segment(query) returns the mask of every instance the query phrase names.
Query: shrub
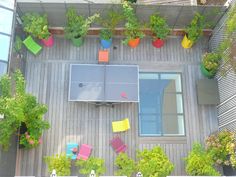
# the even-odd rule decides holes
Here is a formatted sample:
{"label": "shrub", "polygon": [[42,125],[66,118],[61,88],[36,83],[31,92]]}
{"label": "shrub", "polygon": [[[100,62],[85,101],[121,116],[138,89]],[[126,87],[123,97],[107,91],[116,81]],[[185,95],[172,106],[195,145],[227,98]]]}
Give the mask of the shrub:
{"label": "shrub", "polygon": [[86,36],[90,26],[94,21],[95,19],[99,17],[99,14],[95,14],[87,18],[84,17],[80,15],[77,15],[76,9],[74,8],[69,8],[66,14],[67,22],[65,29],[65,37],[69,39],[78,38]]}
{"label": "shrub", "polygon": [[148,150],[146,149],[141,152],[139,150],[137,154],[138,161],[137,166],[137,170],[141,172],[144,175],[142,176],[153,177],[161,177],[170,175],[174,168],[174,165],[170,162],[168,158],[161,148],[157,146],[150,150]]}
{"label": "shrub", "polygon": [[[18,70],[14,73],[13,82],[11,82],[11,78],[7,75],[3,76],[0,80],[0,88],[1,92],[0,101],[0,114],[4,114],[4,119],[0,121],[0,145],[2,145],[3,149],[6,150],[8,149],[10,144],[10,140],[13,134],[17,132],[21,125],[25,123],[28,130],[26,134],[20,135],[20,144],[24,145],[27,148],[32,148],[37,146],[40,144],[43,131],[44,130],[49,128],[49,123],[43,119],[43,115],[47,112],[47,108],[45,105],[37,103],[36,97],[26,93],[25,90],[25,81],[23,76],[21,72]],[[11,89],[13,91],[11,94]],[[14,85],[15,87],[11,86]]]}
{"label": "shrub", "polygon": [[53,169],[55,169],[58,176],[70,176],[71,172],[71,159],[65,156],[67,155],[63,154],[59,154],[61,155],[56,154],[58,155],[48,156],[44,157],[45,163],[47,164],[50,175],[51,174]]}
{"label": "shrub", "polygon": [[27,13],[23,15],[22,19],[23,23],[23,27],[24,31],[39,39],[47,39],[50,35],[50,33],[48,29],[48,25],[47,16],[46,14],[42,15],[41,15],[37,13]]}
{"label": "shrub", "polygon": [[107,17],[101,17],[99,18],[99,22],[103,28],[100,32],[100,39],[110,40],[108,39],[112,38],[115,28],[123,19],[123,18],[124,17],[117,12],[112,10],[110,11],[109,11],[107,15],[105,16]]}
{"label": "shrub", "polygon": [[125,30],[124,35],[125,33],[126,39],[122,42],[127,45],[128,43],[131,39],[142,38],[144,37],[144,33],[142,32],[142,28],[141,23],[140,23],[135,15],[134,11],[130,4],[126,1],[124,1],[123,4],[123,10],[124,16],[126,19],[127,20],[125,24]]}
{"label": "shrub", "polygon": [[128,157],[127,154],[123,153],[118,153],[120,154],[116,157],[115,164],[118,168],[118,169],[115,173],[115,175],[120,176],[125,176],[130,177],[133,173],[135,170],[135,164],[134,160]]}
{"label": "shrub", "polygon": [[165,39],[169,33],[170,31],[170,30],[167,24],[165,19],[161,17],[157,14],[154,14],[150,16],[150,28],[151,30],[154,34],[155,35],[154,38],[163,39]]}
{"label": "shrub", "polygon": [[213,160],[210,154],[207,153],[204,149],[201,144],[197,143],[195,143],[191,152],[190,151],[187,158],[185,158],[186,164],[186,172],[188,175],[195,176],[220,176],[220,173],[215,170],[213,166],[214,164]]}
{"label": "shrub", "polygon": [[215,74],[217,71],[219,67],[221,58],[220,59],[220,55],[216,53],[206,53],[203,55],[203,59],[202,61],[205,69],[212,74]]}
{"label": "shrub", "polygon": [[235,135],[234,133],[227,130],[225,130],[218,133],[214,134],[210,136],[206,139],[206,144],[207,152],[211,155],[213,159],[216,164],[221,165],[231,166],[235,168],[236,166],[236,152],[235,154],[236,146],[236,142]]}
{"label": "shrub", "polygon": [[92,170],[94,170],[97,176],[102,175],[100,174],[104,174],[106,169],[105,170],[104,160],[99,158],[94,157],[90,157],[90,158],[86,160],[82,160],[82,159],[76,161],[75,165],[79,167],[79,173],[86,175],[91,173]]}
{"label": "shrub", "polygon": [[192,42],[196,42],[200,36],[201,36],[203,32],[202,31],[205,26],[205,17],[199,14],[200,13],[195,13],[194,17],[189,26],[187,27],[186,32],[188,36],[188,39],[192,41]]}

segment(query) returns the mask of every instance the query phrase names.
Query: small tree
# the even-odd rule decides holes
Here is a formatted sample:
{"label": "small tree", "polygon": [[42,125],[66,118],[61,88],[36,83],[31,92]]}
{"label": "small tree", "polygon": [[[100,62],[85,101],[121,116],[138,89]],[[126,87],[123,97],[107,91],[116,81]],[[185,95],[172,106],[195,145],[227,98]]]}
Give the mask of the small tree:
{"label": "small tree", "polygon": [[0,144],[4,150],[8,150],[10,144],[10,140],[13,134],[17,132],[22,124],[25,124],[27,129],[27,133],[20,135],[20,144],[24,145],[24,147],[28,148],[32,148],[38,146],[41,142],[41,138],[43,131],[49,128],[49,123],[43,119],[43,115],[48,111],[46,105],[40,104],[37,101],[36,97],[30,94],[27,94],[25,90],[25,80],[21,72],[18,69],[14,74],[13,78],[10,78],[7,74],[0,78],[0,114],[4,114],[4,119],[0,121]]}
{"label": "small tree", "polygon": [[79,159],[81,160],[76,161],[75,166],[78,166],[79,168],[79,173],[86,175],[90,174],[92,170],[94,170],[97,176],[98,176],[105,173],[106,169],[105,168],[104,160],[99,158],[93,157],[88,158],[90,159],[85,160]]}
{"label": "small tree", "polygon": [[133,159],[129,158],[127,154],[123,153],[121,153],[116,157],[115,164],[118,168],[118,169],[115,173],[115,175],[121,176],[125,176],[130,177],[133,173],[135,170],[135,163]]}
{"label": "small tree", "polygon": [[137,170],[141,172],[145,177],[161,177],[170,175],[174,168],[174,165],[170,162],[168,158],[161,148],[162,147],[157,146],[150,150],[148,150],[146,149],[142,151],[138,151],[137,154],[138,161],[137,166]]}
{"label": "small tree", "polygon": [[64,154],[57,155],[59,154],[56,155],[43,157],[45,158],[44,159],[47,165],[48,165],[48,169],[50,174],[52,173],[53,169],[55,169],[58,176],[70,176],[71,172],[71,162],[70,158],[66,157],[66,155]]}
{"label": "small tree", "polygon": [[188,175],[195,176],[220,176],[219,172],[216,171],[213,166],[214,164],[213,160],[210,154],[206,152],[203,148],[201,144],[197,143],[195,143],[191,152],[190,151],[187,158],[185,158],[186,164],[186,172]]}

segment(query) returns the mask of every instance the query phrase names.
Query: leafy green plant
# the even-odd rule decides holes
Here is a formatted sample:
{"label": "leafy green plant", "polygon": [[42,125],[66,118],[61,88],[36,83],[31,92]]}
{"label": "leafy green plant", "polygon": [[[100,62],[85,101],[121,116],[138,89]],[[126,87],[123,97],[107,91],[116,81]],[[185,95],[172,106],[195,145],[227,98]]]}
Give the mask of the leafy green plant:
{"label": "leafy green plant", "polygon": [[99,158],[94,157],[90,157],[90,158],[86,160],[87,161],[81,159],[76,161],[75,165],[79,167],[79,173],[86,175],[91,173],[92,170],[94,170],[97,176],[102,175],[100,174],[104,174],[106,169],[105,170],[104,160]]}
{"label": "leafy green plant", "polygon": [[126,38],[123,41],[123,43],[127,45],[130,40],[133,39],[142,38],[144,37],[144,33],[143,33],[141,24],[138,20],[135,14],[133,9],[130,4],[126,1],[124,1],[123,4],[123,11],[125,19],[126,19],[125,28],[124,34]]}
{"label": "leafy green plant", "polygon": [[119,12],[114,11],[110,10],[112,11],[109,11],[107,15],[105,16],[107,17],[101,17],[99,18],[99,22],[103,28],[100,32],[100,39],[110,40],[108,39],[112,38],[115,28],[123,19],[123,16],[118,13]]}
{"label": "leafy green plant", "polygon": [[44,157],[45,163],[47,164],[50,175],[51,174],[53,169],[55,169],[58,176],[70,176],[71,172],[71,159],[65,156],[67,155],[63,154],[58,154],[60,155],[56,154],[58,155],[48,156]]}
{"label": "leafy green plant", "polygon": [[138,162],[137,163],[137,170],[141,172],[144,175],[142,176],[157,177],[161,177],[170,175],[174,168],[174,165],[170,162],[168,158],[161,148],[162,147],[157,146],[150,150],[148,150],[146,149],[141,152],[139,150],[137,153]]}
{"label": "leafy green plant", "polygon": [[236,148],[236,144],[235,133],[231,132],[227,130],[226,130],[210,135],[206,140],[206,144],[207,152],[211,155],[213,159],[216,164],[221,165],[231,166],[235,168],[236,168],[236,152],[235,154]]}
{"label": "leafy green plant", "polygon": [[102,29],[100,32],[100,39],[108,40],[111,39],[113,35],[111,30],[109,29]]}
{"label": "leafy green plant", "polygon": [[228,14],[227,13],[226,26],[224,32],[224,36],[225,36],[224,40],[220,43],[217,49],[217,54],[218,52],[224,62],[225,63],[221,69],[221,73],[224,75],[228,69],[232,68],[234,71],[235,73],[236,71],[236,62],[233,56],[232,54],[231,56],[232,48],[236,39],[234,34],[236,29],[236,7],[235,5],[231,7]]}
{"label": "leafy green plant", "polygon": [[48,39],[48,38],[50,35],[50,33],[48,29],[48,25],[47,16],[46,14],[42,15],[40,15],[37,13],[27,13],[23,15],[22,19],[23,23],[23,27],[24,31],[28,33],[34,37],[40,39]]}
{"label": "leafy green plant", "polygon": [[202,61],[205,69],[212,74],[215,74],[217,71],[219,67],[221,58],[220,59],[220,55],[216,53],[206,53],[203,55],[203,59]]}
{"label": "leafy green plant", "polygon": [[[18,69],[14,74],[13,79],[6,75],[1,78],[0,83],[1,96],[0,97],[0,114],[4,114],[4,119],[0,123],[0,143],[6,151],[9,147],[11,138],[13,134],[17,132],[22,123],[26,124],[28,130],[26,134],[20,135],[20,144],[24,145],[27,148],[31,148],[35,147],[41,143],[41,138],[43,131],[49,128],[49,123],[42,118],[43,114],[45,114],[47,110],[47,106],[37,103],[36,97],[35,97],[25,92],[25,81],[23,75]],[[11,93],[11,91],[12,90],[15,92]]]}
{"label": "leafy green plant", "polygon": [[130,177],[133,173],[135,170],[135,163],[133,159],[129,158],[127,154],[123,153],[121,153],[116,157],[115,164],[118,168],[118,169],[115,173],[115,175],[120,176],[125,176]]}
{"label": "leafy green plant", "polygon": [[124,0],[129,2],[132,3],[136,3],[138,1],[136,0]]}
{"label": "leafy green plant", "polygon": [[22,49],[23,42],[19,36],[17,34],[15,40],[14,44],[14,48],[13,49],[15,53],[19,53]]}
{"label": "leafy green plant", "polygon": [[21,144],[26,148],[31,148],[36,147],[40,144],[42,143],[42,137],[41,137],[44,130],[48,129],[50,127],[48,122],[44,120],[43,121],[43,116],[47,111],[47,107],[44,105],[37,103],[36,99],[34,96],[30,95],[27,94],[25,97],[25,107],[24,111],[25,119],[24,123],[25,123],[27,128],[27,132],[24,134],[20,136],[20,144]]}
{"label": "leafy green plant", "polygon": [[75,8],[69,8],[66,14],[67,22],[65,29],[65,37],[68,39],[78,38],[86,36],[88,32],[90,26],[94,21],[96,19],[99,17],[99,14],[95,14],[87,18],[84,17],[80,15],[78,15]]}
{"label": "leafy green plant", "polygon": [[186,30],[187,35],[188,39],[192,41],[192,42],[196,42],[202,34],[203,33],[202,31],[205,26],[206,26],[205,21],[205,17],[199,14],[200,13],[195,13],[194,17],[191,22],[188,26]]}
{"label": "leafy green plant", "polygon": [[151,30],[154,34],[155,35],[154,38],[162,39],[162,40],[166,38],[170,31],[170,30],[166,22],[166,20],[159,15],[157,14],[153,14],[150,16],[150,20],[149,25]]}
{"label": "leafy green plant", "polygon": [[213,159],[212,159],[211,155],[206,152],[200,143],[195,143],[193,146],[192,152],[191,150],[188,155],[184,160],[186,161],[186,172],[188,175],[195,176],[220,176],[220,174],[219,172],[215,170],[214,165]]}

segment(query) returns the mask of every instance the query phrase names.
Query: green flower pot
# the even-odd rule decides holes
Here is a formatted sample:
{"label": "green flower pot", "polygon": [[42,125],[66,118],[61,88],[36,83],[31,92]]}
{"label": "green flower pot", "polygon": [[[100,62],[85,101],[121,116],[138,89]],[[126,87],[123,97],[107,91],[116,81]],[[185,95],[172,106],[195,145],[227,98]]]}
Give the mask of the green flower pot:
{"label": "green flower pot", "polygon": [[215,73],[213,74],[208,71],[204,66],[203,63],[201,63],[200,68],[201,71],[204,76],[210,79],[214,77],[215,75]]}
{"label": "green flower pot", "polygon": [[71,39],[74,46],[79,47],[83,45],[84,41],[85,40],[81,37],[79,38],[73,38]]}

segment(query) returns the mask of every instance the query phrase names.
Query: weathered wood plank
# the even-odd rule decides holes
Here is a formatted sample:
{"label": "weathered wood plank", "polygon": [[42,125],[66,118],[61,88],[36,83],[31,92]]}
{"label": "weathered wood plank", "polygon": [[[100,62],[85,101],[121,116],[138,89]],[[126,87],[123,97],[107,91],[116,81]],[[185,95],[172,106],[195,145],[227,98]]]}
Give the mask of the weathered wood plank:
{"label": "weathered wood plank", "polygon": [[[65,152],[66,144],[70,142],[74,142],[79,144],[86,143],[93,146],[92,155],[105,159],[107,170],[106,175],[113,175],[115,170],[114,162],[116,155],[108,142],[116,135],[112,133],[111,122],[117,120],[127,117],[130,119],[131,128],[128,132],[118,133],[122,139],[128,146],[128,155],[135,159],[136,149],[152,148],[157,145],[163,148],[170,159],[175,165],[175,169],[172,175],[185,175],[183,157],[187,156],[187,151],[191,148],[194,141],[203,141],[206,136],[217,129],[216,108],[207,106],[198,106],[196,99],[196,80],[202,77],[198,65],[202,54],[207,46],[204,42],[197,43],[192,49],[186,50],[181,47],[181,38],[177,37],[168,39],[165,46],[160,49],[153,48],[150,39],[146,38],[142,40],[141,44],[135,49],[131,49],[123,45],[120,38],[114,38],[113,45],[116,49],[110,48],[110,64],[138,64],[141,71],[168,72],[182,72],[182,78],[186,137],[180,138],[139,138],[138,104],[132,103],[117,104],[113,108],[104,106],[96,107],[92,104],[84,103],[68,102],[69,63],[97,63],[97,53],[100,48],[99,39],[92,37],[86,38],[84,46],[77,48],[71,45],[69,41],[55,37],[55,47],[49,49],[45,48],[39,56],[35,57],[30,54],[28,55],[26,72],[27,90],[31,93],[38,97],[40,102],[48,105],[48,112],[44,117],[51,123],[51,128],[43,134],[43,144],[35,150],[19,150],[20,175],[29,175],[44,176],[48,175],[46,166],[43,160],[43,156]],[[71,174],[78,175],[74,168]]]}

